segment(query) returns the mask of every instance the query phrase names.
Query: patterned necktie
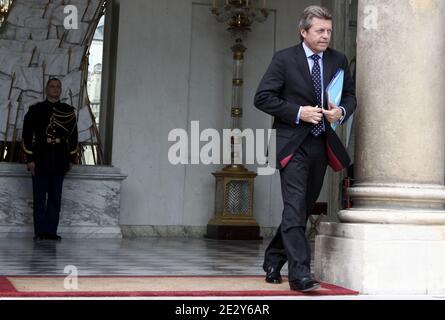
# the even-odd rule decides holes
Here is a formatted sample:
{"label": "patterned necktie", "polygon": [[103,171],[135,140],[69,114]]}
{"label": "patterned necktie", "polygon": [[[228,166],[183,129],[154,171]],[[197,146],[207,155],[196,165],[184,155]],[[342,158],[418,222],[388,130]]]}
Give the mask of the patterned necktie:
{"label": "patterned necktie", "polygon": [[[311,75],[312,81],[317,99],[317,100],[319,107],[322,107],[322,90],[321,75],[321,71],[319,63],[319,60],[322,58],[318,55],[312,55],[310,58],[314,60],[314,64]],[[323,119],[319,123],[312,128],[311,132],[313,136],[317,137],[321,135],[324,130],[324,119]]]}

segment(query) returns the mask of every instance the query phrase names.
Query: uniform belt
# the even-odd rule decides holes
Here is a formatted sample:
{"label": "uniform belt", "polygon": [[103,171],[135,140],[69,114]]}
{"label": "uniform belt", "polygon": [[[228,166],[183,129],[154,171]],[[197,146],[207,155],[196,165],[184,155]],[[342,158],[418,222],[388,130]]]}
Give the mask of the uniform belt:
{"label": "uniform belt", "polygon": [[47,138],[46,141],[48,144],[58,144],[62,143],[62,139],[58,138]]}

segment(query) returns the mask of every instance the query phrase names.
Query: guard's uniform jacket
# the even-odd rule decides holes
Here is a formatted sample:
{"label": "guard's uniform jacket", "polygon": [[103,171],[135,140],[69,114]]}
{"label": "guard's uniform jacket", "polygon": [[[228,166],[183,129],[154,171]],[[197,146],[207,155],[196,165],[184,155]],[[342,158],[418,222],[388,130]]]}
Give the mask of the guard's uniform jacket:
{"label": "guard's uniform jacket", "polygon": [[36,175],[64,175],[69,169],[70,161],[74,163],[77,156],[78,146],[78,135],[75,109],[67,104],[60,102],[53,103],[46,100],[30,107],[24,119],[23,130],[23,147],[25,155],[25,159],[27,163],[34,161],[35,167]]}

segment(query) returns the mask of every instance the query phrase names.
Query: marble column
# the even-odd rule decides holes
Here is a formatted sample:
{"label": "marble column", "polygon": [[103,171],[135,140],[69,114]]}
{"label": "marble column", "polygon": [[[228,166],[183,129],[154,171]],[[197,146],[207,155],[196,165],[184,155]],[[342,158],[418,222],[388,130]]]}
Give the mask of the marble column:
{"label": "marble column", "polygon": [[356,119],[355,183],[349,192],[353,201],[353,209],[339,212],[340,223],[326,223],[321,226],[321,233],[316,241],[315,268],[316,275],[320,280],[339,284],[359,291],[364,294],[445,294],[445,189],[444,185],[445,161],[445,20],[445,0],[359,0],[357,55],[357,86],[358,108]]}

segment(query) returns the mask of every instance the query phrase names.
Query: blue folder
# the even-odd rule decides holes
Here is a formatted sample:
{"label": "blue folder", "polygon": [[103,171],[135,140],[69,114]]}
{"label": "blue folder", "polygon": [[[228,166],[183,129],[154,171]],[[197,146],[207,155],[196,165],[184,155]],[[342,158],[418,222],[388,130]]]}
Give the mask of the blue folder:
{"label": "blue folder", "polygon": [[[340,104],[342,96],[344,79],[344,71],[343,69],[339,69],[336,73],[326,89],[327,98],[329,102],[334,103],[337,107]],[[334,130],[336,129],[337,125],[336,123],[331,124],[331,125]]]}

